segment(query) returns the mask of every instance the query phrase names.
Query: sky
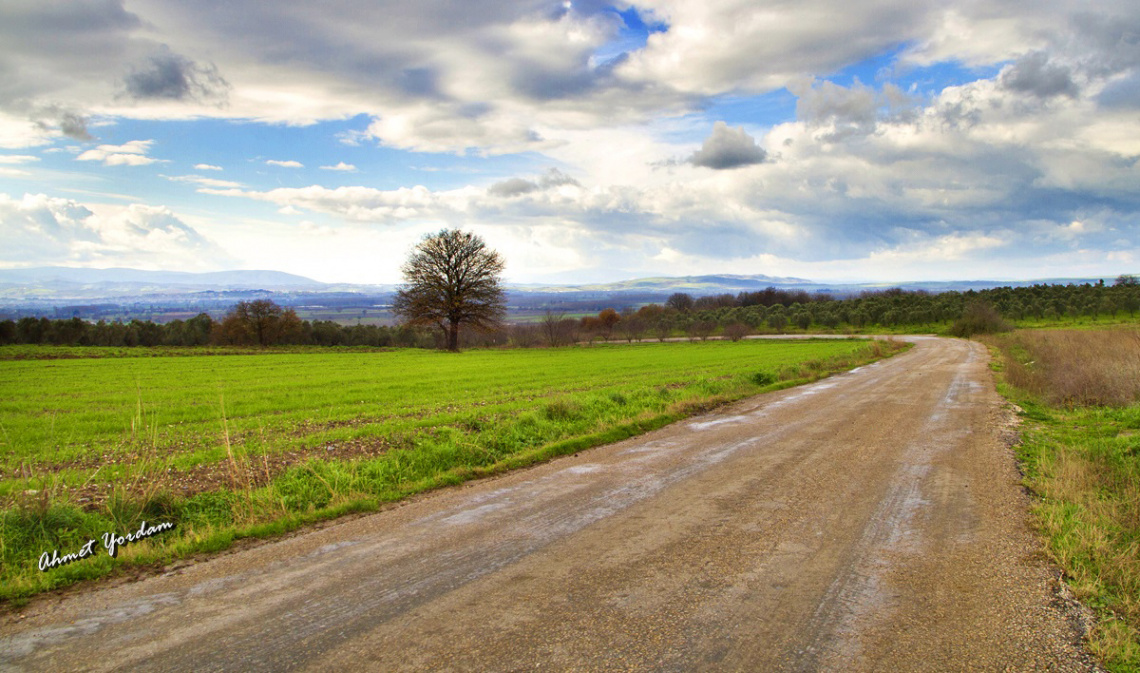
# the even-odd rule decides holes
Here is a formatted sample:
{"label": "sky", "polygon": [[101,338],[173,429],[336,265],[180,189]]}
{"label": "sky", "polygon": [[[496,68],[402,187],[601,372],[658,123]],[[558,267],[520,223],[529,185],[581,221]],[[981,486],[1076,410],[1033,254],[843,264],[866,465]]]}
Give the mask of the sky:
{"label": "sky", "polygon": [[521,283],[588,283],[650,276],[762,274],[836,282],[1107,277],[1140,271],[1140,4],[1133,0],[796,0],[655,0],[609,3],[598,0],[423,0],[416,2],[277,0],[6,0],[0,4],[0,268],[62,266],[200,271],[267,268],[331,283],[397,283],[407,255],[424,236],[454,226],[477,233],[506,259],[506,281]]}

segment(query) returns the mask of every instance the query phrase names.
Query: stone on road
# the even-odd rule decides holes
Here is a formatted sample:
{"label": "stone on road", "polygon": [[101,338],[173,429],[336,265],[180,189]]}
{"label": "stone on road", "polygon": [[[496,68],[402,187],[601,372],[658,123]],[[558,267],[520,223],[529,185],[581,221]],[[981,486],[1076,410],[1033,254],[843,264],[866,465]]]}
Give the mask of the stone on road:
{"label": "stone on road", "polygon": [[120,585],[38,600],[0,626],[0,670],[273,671],[304,670],[737,670],[750,671],[1091,670],[1075,610],[1055,596],[1055,579],[1027,522],[1027,498],[1006,439],[1008,416],[992,385],[984,347],[967,341],[915,337],[916,347],[902,355],[806,386],[758,396],[652,433],[510,474],[415,498],[403,505]]}

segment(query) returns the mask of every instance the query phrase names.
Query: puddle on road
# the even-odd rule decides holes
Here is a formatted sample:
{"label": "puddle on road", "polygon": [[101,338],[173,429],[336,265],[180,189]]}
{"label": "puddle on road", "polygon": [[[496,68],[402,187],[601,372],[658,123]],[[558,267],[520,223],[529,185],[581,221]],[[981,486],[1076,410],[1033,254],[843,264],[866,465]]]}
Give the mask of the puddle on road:
{"label": "puddle on road", "polygon": [[565,469],[564,472],[572,474],[586,474],[598,471],[602,469],[601,465],[593,464],[582,464],[584,465],[573,466]]}
{"label": "puddle on road", "polygon": [[742,422],[750,420],[749,416],[738,415],[712,419],[712,420],[697,422],[690,422],[688,426],[691,430],[699,431],[725,424],[729,424]]}
{"label": "puddle on road", "polygon": [[506,499],[504,502],[487,504],[461,511],[455,514],[442,519],[442,522],[451,525],[463,525],[473,523],[481,519],[487,514],[507,507],[511,503],[510,499]]}

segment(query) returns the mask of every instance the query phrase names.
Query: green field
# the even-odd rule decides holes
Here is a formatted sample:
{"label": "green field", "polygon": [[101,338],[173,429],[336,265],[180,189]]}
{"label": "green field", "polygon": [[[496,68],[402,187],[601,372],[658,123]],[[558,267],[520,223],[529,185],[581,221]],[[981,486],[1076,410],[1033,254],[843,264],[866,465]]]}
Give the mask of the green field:
{"label": "green field", "polygon": [[[716,404],[822,376],[894,352],[901,344],[847,340],[811,340],[644,344],[529,350],[476,350],[455,354],[419,350],[355,350],[223,351],[201,356],[183,349],[63,349],[19,347],[0,349],[0,551],[0,598],[19,598],[45,589],[105,574],[125,563],[165,562],[180,555],[223,548],[237,537],[271,535],[311,521],[378,506],[422,490],[496,472],[644,432]],[[172,521],[177,528],[152,540],[127,546],[116,560],[101,554],[41,573],[36,561],[44,551],[75,549],[106,532],[134,531],[141,521]]]}

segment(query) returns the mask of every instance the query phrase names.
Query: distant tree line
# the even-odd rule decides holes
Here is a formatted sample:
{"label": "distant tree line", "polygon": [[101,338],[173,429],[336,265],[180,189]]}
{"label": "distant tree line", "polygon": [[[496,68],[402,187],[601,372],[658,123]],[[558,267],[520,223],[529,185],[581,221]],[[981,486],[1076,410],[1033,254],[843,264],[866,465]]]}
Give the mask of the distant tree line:
{"label": "distant tree line", "polygon": [[[696,340],[719,336],[735,340],[752,333],[782,333],[790,330],[832,332],[903,328],[915,331],[949,331],[960,326],[964,334],[1027,319],[1057,320],[1127,315],[1134,318],[1140,309],[1140,282],[1134,276],[1120,276],[1114,284],[1048,285],[937,293],[891,289],[864,293],[841,300],[828,295],[776,289],[696,297],[677,292],[661,304],[602,310],[596,315],[572,317],[549,310],[538,323],[505,325],[497,329],[461,333],[460,347],[531,346],[560,346],[599,339],[637,341],[682,337]],[[449,348],[448,334],[437,328],[407,326],[344,325],[331,321],[301,321],[295,312],[265,299],[238,303],[220,322],[203,313],[191,319],[162,324],[145,321],[91,323],[77,318],[58,320],[31,317],[0,321],[0,344],[43,344],[109,346],[296,345]]]}
{"label": "distant tree line", "polygon": [[331,321],[301,321],[292,309],[285,309],[269,300],[239,302],[220,322],[203,312],[187,320],[176,320],[166,323],[136,320],[128,322],[88,322],[78,318],[52,320],[32,317],[0,321],[0,344],[35,344],[126,347],[139,346],[203,346],[210,345],[263,346],[290,345],[401,347],[435,347],[437,338],[426,330],[404,326],[344,325]]}
{"label": "distant tree line", "polygon": [[576,320],[548,312],[539,326],[514,326],[511,340],[520,345],[538,344],[557,345],[579,341],[684,337],[694,340],[718,336],[735,340],[752,333],[782,333],[789,330],[830,332],[904,328],[916,331],[946,331],[960,336],[1009,328],[1011,320],[1056,320],[1120,315],[1126,313],[1133,318],[1140,309],[1140,283],[1134,276],[1120,276],[1114,284],[1048,285],[937,293],[892,289],[864,292],[854,298],[836,299],[829,295],[771,288],[762,291],[694,297],[686,293],[675,293],[662,304],[651,304],[619,312],[612,308]]}

